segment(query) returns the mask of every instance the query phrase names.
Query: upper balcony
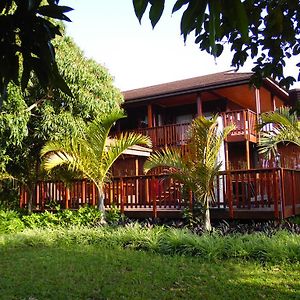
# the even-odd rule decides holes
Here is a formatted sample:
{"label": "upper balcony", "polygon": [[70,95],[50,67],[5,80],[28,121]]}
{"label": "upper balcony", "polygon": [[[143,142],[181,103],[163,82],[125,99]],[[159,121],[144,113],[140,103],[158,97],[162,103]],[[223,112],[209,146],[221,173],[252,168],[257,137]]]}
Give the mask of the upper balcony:
{"label": "upper balcony", "polygon": [[258,139],[257,128],[256,130],[257,124],[257,114],[249,109],[244,110],[238,110],[226,112],[221,113],[222,118],[224,127],[234,123],[235,129],[229,134],[226,140],[229,142],[245,141],[249,141],[255,143],[256,143]]}
{"label": "upper balcony", "polygon": [[[235,128],[228,136],[226,141],[230,142],[245,141],[249,141],[255,143],[257,142],[257,133],[256,129],[257,119],[257,115],[254,111],[248,110],[237,110],[228,112],[224,112],[220,114],[223,122],[223,126],[227,126],[231,124],[235,124]],[[166,146],[173,146],[186,145],[188,141],[188,128],[191,123],[185,123],[183,124],[172,124],[160,126],[149,128],[143,128],[135,129],[134,132],[140,133],[144,135],[148,135],[152,139],[153,147],[158,148]]]}

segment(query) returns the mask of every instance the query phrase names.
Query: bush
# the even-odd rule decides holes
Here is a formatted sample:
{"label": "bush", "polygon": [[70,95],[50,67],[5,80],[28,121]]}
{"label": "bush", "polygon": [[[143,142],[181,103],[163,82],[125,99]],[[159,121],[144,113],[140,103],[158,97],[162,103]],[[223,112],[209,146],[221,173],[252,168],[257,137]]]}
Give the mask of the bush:
{"label": "bush", "polygon": [[59,210],[55,213],[47,211],[40,213],[34,213],[30,215],[23,216],[22,219],[26,227],[33,229],[36,228],[44,228],[48,227],[51,228],[59,226],[63,227],[78,226],[95,226],[100,224],[102,219],[102,212],[95,208],[89,207],[84,207],[77,210]]}
{"label": "bush", "polygon": [[22,221],[21,221],[19,213],[15,211],[7,210],[9,211],[2,211],[4,210],[0,211],[0,233],[14,233],[22,231],[25,227]]}
{"label": "bush", "polygon": [[19,208],[19,189],[17,185],[11,180],[4,180],[0,182],[0,209],[5,210],[14,210]]}

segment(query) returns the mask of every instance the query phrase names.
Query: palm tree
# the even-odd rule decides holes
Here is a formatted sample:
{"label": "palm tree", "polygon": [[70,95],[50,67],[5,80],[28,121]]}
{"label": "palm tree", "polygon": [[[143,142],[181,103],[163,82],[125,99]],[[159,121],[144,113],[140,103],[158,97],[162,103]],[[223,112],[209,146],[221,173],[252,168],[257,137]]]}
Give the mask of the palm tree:
{"label": "palm tree", "polygon": [[204,227],[207,231],[211,230],[209,207],[209,200],[214,198],[213,187],[213,182],[221,167],[221,162],[217,162],[218,154],[223,141],[234,127],[234,126],[225,127],[222,131],[218,129],[217,115],[209,120],[202,116],[195,119],[192,123],[189,130],[190,136],[190,153],[186,156],[182,156],[179,149],[171,148],[166,148],[160,152],[156,152],[149,157],[144,166],[145,172],[157,167],[167,167],[166,173],[183,183],[187,189],[193,191],[196,202],[201,203]]}
{"label": "palm tree", "polygon": [[300,123],[296,113],[291,113],[289,108],[284,107],[274,112],[263,113],[261,116],[261,123],[258,128],[261,129],[261,134],[259,144],[259,152],[266,155],[268,158],[272,154],[276,155],[277,151],[277,145],[281,143],[292,143],[300,146]]}
{"label": "palm tree", "polygon": [[150,138],[140,134],[130,133],[121,134],[118,138],[109,138],[109,133],[115,122],[125,116],[120,112],[114,112],[101,119],[96,119],[88,124],[84,129],[82,136],[73,138],[66,139],[61,141],[54,141],[46,143],[40,154],[45,157],[43,164],[46,170],[50,170],[56,167],[66,165],[70,171],[78,171],[95,183],[98,193],[98,206],[101,211],[105,212],[104,201],[104,186],[109,176],[110,170],[113,164],[121,154],[122,154],[129,148],[137,144],[151,147],[151,142]]}

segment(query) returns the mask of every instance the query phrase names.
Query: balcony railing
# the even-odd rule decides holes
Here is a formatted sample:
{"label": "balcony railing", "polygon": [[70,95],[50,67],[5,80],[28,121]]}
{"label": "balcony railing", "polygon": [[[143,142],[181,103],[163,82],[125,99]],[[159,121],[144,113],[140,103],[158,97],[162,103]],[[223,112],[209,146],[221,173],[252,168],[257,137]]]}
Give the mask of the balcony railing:
{"label": "balcony railing", "polygon": [[226,126],[233,124],[235,125],[235,129],[230,133],[227,139],[229,141],[237,141],[248,140],[256,143],[257,137],[257,132],[256,128],[257,122],[257,115],[254,111],[248,110],[238,110],[227,112],[221,113],[223,121],[223,125]]}
{"label": "balcony railing", "polygon": [[188,135],[187,133],[190,123],[186,123],[182,124],[173,124],[161,126],[150,128],[135,129],[134,132],[140,133],[144,135],[148,135],[151,139],[153,144],[153,147],[156,148],[167,146],[174,146],[183,145],[187,144]]}
{"label": "balcony railing", "polygon": [[[235,129],[231,132],[227,138],[228,141],[239,141],[248,140],[256,143],[257,134],[256,130],[257,118],[257,114],[249,110],[235,110],[237,111],[224,112],[220,114],[223,120],[223,127],[231,124],[235,124]],[[161,126],[157,126],[152,128],[147,128],[135,129],[134,132],[140,133],[144,135],[148,135],[152,139],[153,147],[158,148],[166,146],[173,146],[186,145],[188,140],[188,131],[189,123],[182,124],[173,124]]]}

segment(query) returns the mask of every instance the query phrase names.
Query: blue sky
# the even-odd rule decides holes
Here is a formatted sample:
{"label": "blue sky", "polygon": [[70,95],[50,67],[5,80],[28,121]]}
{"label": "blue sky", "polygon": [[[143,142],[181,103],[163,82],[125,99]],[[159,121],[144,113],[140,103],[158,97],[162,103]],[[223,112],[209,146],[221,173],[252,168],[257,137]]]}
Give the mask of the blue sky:
{"label": "blue sky", "polygon": [[[131,0],[81,0],[75,1],[65,0],[60,3],[73,7],[74,11],[67,14],[74,21],[67,25],[67,34],[73,37],[75,41],[84,52],[87,57],[92,58],[107,68],[115,80],[115,85],[122,90],[127,90],[166,82],[188,78],[230,69],[230,54],[228,50],[215,62],[213,57],[199,50],[193,42],[193,37],[190,37],[185,46],[180,33],[180,12],[171,16],[172,6],[166,6],[164,15],[153,31],[149,20],[145,14],[141,26],[135,15]],[[291,67],[287,69],[287,73],[297,77],[297,70]],[[248,71],[252,68],[249,62],[241,71]],[[165,1],[170,5],[173,1]]]}

